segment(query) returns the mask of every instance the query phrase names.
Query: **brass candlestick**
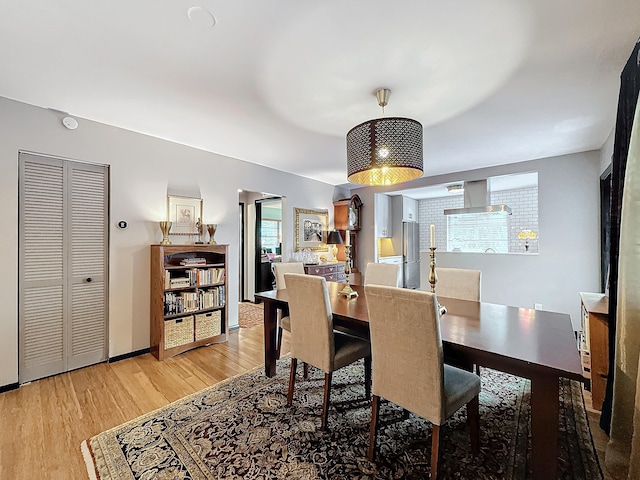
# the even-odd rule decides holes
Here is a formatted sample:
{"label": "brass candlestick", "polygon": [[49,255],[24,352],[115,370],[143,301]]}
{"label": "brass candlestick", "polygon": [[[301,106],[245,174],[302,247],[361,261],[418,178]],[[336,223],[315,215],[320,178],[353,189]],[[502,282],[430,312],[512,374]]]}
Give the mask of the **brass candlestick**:
{"label": "brass candlestick", "polygon": [[172,225],[172,222],[168,221],[160,221],[159,224],[161,231],[163,235],[163,239],[161,243],[163,245],[171,245],[168,235]]}
{"label": "brass candlestick", "polygon": [[[435,253],[436,247],[430,247],[430,263],[429,278],[429,282],[431,286],[431,293],[435,293],[435,288],[437,281],[437,275],[435,269],[436,264]],[[441,315],[446,314],[446,307],[440,304],[436,296],[436,303]]]}
{"label": "brass candlestick", "polygon": [[346,285],[340,292],[340,294],[344,295],[348,298],[357,297],[358,293],[352,289],[349,283],[349,278],[351,271],[351,245],[345,245],[345,259],[346,263],[345,265]]}
{"label": "brass candlestick", "polygon": [[214,245],[216,244],[216,240],[215,242],[214,237],[217,228],[217,224],[207,224],[206,226],[209,234],[209,242],[207,243]]}

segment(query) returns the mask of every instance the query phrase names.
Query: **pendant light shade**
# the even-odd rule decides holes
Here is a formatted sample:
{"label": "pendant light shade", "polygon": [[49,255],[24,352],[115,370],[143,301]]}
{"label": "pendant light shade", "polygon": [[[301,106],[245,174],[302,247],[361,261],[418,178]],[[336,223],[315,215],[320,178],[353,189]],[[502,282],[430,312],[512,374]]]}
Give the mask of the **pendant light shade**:
{"label": "pendant light shade", "polygon": [[[423,176],[423,129],[421,124],[415,120],[399,117],[390,117],[371,120],[358,125],[351,129],[346,135],[347,151],[347,172],[348,180],[353,183],[368,185],[388,185],[405,182]],[[388,89],[379,89],[376,93],[379,105],[384,108],[387,103],[390,92]]]}

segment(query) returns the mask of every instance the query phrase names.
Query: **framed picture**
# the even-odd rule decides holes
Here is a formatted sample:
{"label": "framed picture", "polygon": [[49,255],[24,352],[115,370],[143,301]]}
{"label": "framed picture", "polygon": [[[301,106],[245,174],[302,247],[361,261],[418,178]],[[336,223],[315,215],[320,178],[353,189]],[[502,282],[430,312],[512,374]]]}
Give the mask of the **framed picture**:
{"label": "framed picture", "polygon": [[328,247],[326,244],[326,235],[328,223],[328,210],[313,210],[294,208],[295,236],[295,251],[299,251],[307,248],[316,251],[328,251]]}
{"label": "framed picture", "polygon": [[167,220],[172,222],[170,233],[172,235],[198,235],[198,228],[201,224],[202,214],[202,199],[169,195],[167,198]]}

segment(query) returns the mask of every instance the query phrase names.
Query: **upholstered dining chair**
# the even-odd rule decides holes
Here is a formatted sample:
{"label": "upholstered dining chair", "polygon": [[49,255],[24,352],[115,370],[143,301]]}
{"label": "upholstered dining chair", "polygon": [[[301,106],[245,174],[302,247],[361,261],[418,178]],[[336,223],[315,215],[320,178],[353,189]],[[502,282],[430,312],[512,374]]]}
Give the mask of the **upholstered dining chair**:
{"label": "upholstered dining chair", "polygon": [[388,286],[398,286],[398,277],[399,265],[395,264],[373,263],[368,263],[365,271],[364,284],[368,286],[370,284]]}
{"label": "upholstered dining chair", "polygon": [[[284,276],[287,273],[305,274],[304,265],[300,262],[295,262],[279,263],[277,262],[273,263],[273,267],[277,290],[286,289],[286,282]],[[276,358],[280,358],[283,330],[291,332],[291,325],[289,316],[282,316],[282,311],[278,310],[278,317],[277,341],[276,350]]]}
{"label": "upholstered dining chair", "polygon": [[370,343],[366,340],[341,333],[333,330],[333,316],[325,278],[316,276],[289,273],[285,275],[287,287],[289,309],[291,320],[291,364],[287,406],[292,406],[295,383],[295,374],[298,359],[325,372],[324,395],[321,419],[321,429],[326,430],[332,378],[333,372],[358,360],[364,358],[366,399],[370,398],[371,372],[371,352]]}
{"label": "upholstered dining chair", "polygon": [[436,267],[437,282],[435,288],[435,293],[440,297],[446,297],[464,300],[475,301],[481,301],[481,271],[466,269]]}
{"label": "upholstered dining chair", "polygon": [[369,285],[364,287],[368,306],[373,366],[372,390],[373,394],[368,457],[372,462],[375,458],[375,449],[378,427],[380,399],[384,398],[413,413],[430,421],[433,425],[431,453],[431,478],[437,478],[440,449],[440,428],[446,419],[466,404],[468,419],[471,429],[471,444],[473,453],[477,454],[479,450],[479,404],[480,378],[473,373],[444,364],[443,348],[436,296],[429,292],[391,287]]}
{"label": "upholstered dining chair", "polygon": [[[435,288],[435,293],[440,297],[445,297],[478,302],[481,301],[481,280],[482,276],[481,271],[466,269],[436,267],[437,282]],[[462,358],[456,358],[452,354],[447,354],[447,362],[472,370],[473,370],[473,365],[468,364],[467,360]],[[480,375],[480,366],[476,363],[475,370],[477,375]]]}

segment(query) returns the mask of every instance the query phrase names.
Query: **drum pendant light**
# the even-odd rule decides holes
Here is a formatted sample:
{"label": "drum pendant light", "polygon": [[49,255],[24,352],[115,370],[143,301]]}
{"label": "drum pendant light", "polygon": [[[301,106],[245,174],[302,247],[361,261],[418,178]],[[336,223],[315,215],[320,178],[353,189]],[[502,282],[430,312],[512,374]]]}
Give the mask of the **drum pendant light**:
{"label": "drum pendant light", "polygon": [[362,123],[352,128],[346,135],[347,151],[347,173],[349,182],[367,185],[390,185],[405,182],[423,176],[423,129],[421,124],[415,120],[399,117],[384,118],[384,108],[387,104],[391,91],[387,89],[379,89],[375,92],[379,103],[383,110],[383,117]]}

